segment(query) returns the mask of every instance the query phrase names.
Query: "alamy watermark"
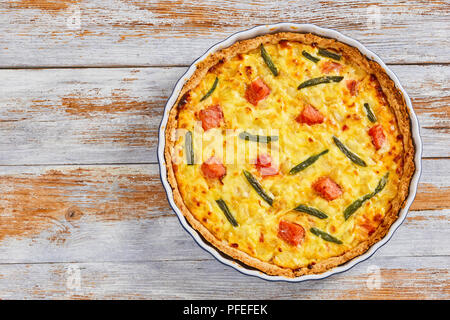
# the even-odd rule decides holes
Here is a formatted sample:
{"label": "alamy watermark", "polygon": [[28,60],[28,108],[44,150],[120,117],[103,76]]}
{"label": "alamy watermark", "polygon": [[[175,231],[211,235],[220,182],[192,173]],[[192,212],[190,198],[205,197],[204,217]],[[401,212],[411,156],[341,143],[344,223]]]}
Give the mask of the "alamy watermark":
{"label": "alamy watermark", "polygon": [[377,30],[381,29],[381,8],[376,5],[372,5],[367,7],[366,12],[367,21],[366,19],[366,25],[368,29],[377,29]]}
{"label": "alamy watermark", "polygon": [[66,12],[67,16],[66,23],[67,28],[71,30],[77,30],[81,29],[81,11],[79,6],[73,5],[75,6],[70,7]]}
{"label": "alamy watermark", "polygon": [[382,279],[381,272],[380,268],[376,265],[371,265],[367,267],[367,269],[368,277],[366,281],[367,288],[371,290],[380,289],[382,284]]}
{"label": "alamy watermark", "polygon": [[79,266],[77,265],[70,265],[67,267],[66,274],[66,286],[68,290],[73,292],[77,292],[81,291],[81,270]]}

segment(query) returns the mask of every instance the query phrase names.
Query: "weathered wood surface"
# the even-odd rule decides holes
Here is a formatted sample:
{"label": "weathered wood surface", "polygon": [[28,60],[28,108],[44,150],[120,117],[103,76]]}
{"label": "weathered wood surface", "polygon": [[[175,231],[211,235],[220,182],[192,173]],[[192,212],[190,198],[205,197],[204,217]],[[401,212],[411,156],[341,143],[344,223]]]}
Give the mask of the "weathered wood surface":
{"label": "weathered wood surface", "polygon": [[[327,298],[342,297],[381,298],[385,295],[392,298],[448,298],[450,294],[448,271],[450,248],[446,244],[450,230],[449,179],[450,163],[448,159],[424,159],[424,171],[417,198],[407,219],[390,242],[365,263],[357,266],[350,273],[329,278],[314,285],[310,283],[299,285],[307,291],[295,289],[295,285],[273,284],[254,278],[242,280],[246,277],[214,260],[212,256],[200,249],[182,228],[166,201],[165,194],[159,182],[159,172],[156,164],[101,166],[16,166],[2,167],[0,178],[0,205],[2,212],[0,237],[0,285],[2,298],[14,298],[21,292],[27,297],[118,298],[169,298],[208,297],[211,290],[217,290],[216,298],[224,297],[233,288],[241,293],[234,298],[254,297],[247,289],[249,282],[258,287],[258,298]],[[368,266],[380,267],[383,281],[378,289],[361,291],[373,271],[367,270]],[[76,290],[66,284],[73,275],[73,270],[67,271],[72,262],[81,269],[81,288]],[[184,285],[174,285],[182,280],[186,279]],[[426,290],[417,290],[422,286],[426,286]],[[271,292],[278,287],[276,295]]]}
{"label": "weathered wood surface", "polygon": [[385,257],[377,255],[346,272],[332,276],[320,281],[310,281],[299,284],[293,284],[278,282],[270,282],[244,275],[215,261],[201,258],[209,258],[200,250],[195,260],[167,260],[131,262],[23,264],[18,265],[12,264],[0,265],[0,285],[2,289],[1,295],[5,298],[21,298],[24,294],[28,297],[39,299],[93,299],[97,298],[114,299],[143,299],[155,297],[167,299],[243,299],[251,297],[255,299],[364,299],[431,299],[448,298],[450,293],[449,270],[450,266],[449,259],[441,256],[425,257]]}
{"label": "weathered wood surface", "polygon": [[0,29],[4,30],[0,40],[0,66],[7,67],[52,66],[186,65],[205,52],[209,47],[233,33],[261,24],[270,24],[282,21],[302,23],[312,23],[324,27],[333,28],[359,40],[389,63],[437,63],[450,61],[449,42],[448,35],[450,31],[449,16],[450,4],[446,1],[414,1],[400,2],[391,0],[382,2],[366,1],[272,1],[258,0],[247,1],[235,0],[231,1],[163,0],[148,1],[138,0],[32,0],[8,0],[0,3]]}
{"label": "weathered wood surface", "polygon": [[[3,167],[0,176],[0,208],[2,212],[0,219],[0,239],[3,244],[0,248],[0,263],[29,263],[58,261],[63,262],[80,261],[85,262],[157,260],[162,259],[182,260],[195,258],[200,249],[183,229],[166,201],[166,196],[159,181],[159,171],[156,164],[146,165],[99,166],[19,167]],[[423,256],[450,255],[450,247],[444,245],[450,231],[449,219],[450,205],[447,200],[450,195],[450,160],[424,160],[424,178],[419,187],[419,194],[404,225],[399,229],[394,241],[388,245],[384,251],[388,256]],[[441,179],[429,180],[433,172],[443,171]],[[433,232],[423,232],[427,229]]]}
{"label": "weathered wood surface", "polygon": [[[450,246],[447,241],[450,230],[450,97],[449,3],[445,1],[372,2],[362,1],[306,2],[227,1],[49,0],[13,0],[0,3],[0,131],[0,298],[131,298],[248,298],[339,299],[343,298],[450,299]],[[346,272],[323,280],[298,284],[272,283],[244,275],[220,263],[200,248],[184,230],[168,204],[160,181],[156,159],[157,131],[165,102],[175,83],[193,60],[213,44],[235,32],[258,24],[273,23],[278,21],[306,22],[336,29],[359,40],[389,63],[410,95],[420,122],[424,148],[423,171],[417,195],[406,220],[391,240],[371,258]]]}
{"label": "weathered wood surface", "polygon": [[[7,79],[0,89],[0,134],[2,138],[0,142],[0,165],[62,164],[129,163],[156,163],[157,133],[165,102],[178,78],[183,74],[186,68],[180,68],[124,68],[88,69],[52,69],[0,70],[0,79]],[[424,157],[450,157],[450,105],[450,66],[435,65],[427,66],[407,65],[391,66],[410,95],[419,118],[424,145]]]}

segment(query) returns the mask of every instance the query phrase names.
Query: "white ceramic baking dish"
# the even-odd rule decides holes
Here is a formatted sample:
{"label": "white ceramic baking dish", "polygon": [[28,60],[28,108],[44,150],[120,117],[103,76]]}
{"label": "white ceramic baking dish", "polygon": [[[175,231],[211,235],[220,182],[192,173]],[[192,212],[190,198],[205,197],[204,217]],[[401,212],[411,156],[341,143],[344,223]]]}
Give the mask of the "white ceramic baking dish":
{"label": "white ceramic baking dish", "polygon": [[[219,261],[247,275],[255,276],[266,280],[298,282],[315,279],[322,279],[334,274],[342,272],[367,259],[371,256],[390,239],[395,231],[402,223],[407,216],[408,210],[414,199],[421,171],[422,144],[419,132],[419,125],[409,97],[396,76],[377,55],[370,51],[357,41],[334,30],[322,28],[311,24],[279,23],[278,24],[257,26],[251,29],[236,33],[213,46],[199,58],[193,62],[186,72],[177,82],[166,104],[159,131],[158,157],[159,161],[161,180],[166,192],[169,203],[177,215],[182,225],[202,248],[209,252]],[[403,95],[410,112],[412,136],[416,151],[414,159],[416,170],[411,180],[409,194],[396,222],[392,224],[389,231],[383,239],[376,243],[366,252],[342,265],[320,274],[305,275],[295,278],[288,278],[281,276],[271,276],[246,266],[221,253],[212,245],[204,241],[197,231],[192,228],[174,202],[172,190],[167,178],[167,171],[164,157],[165,139],[165,130],[168,119],[169,112],[175,103],[184,84],[189,79],[196,69],[197,64],[211,54],[217,51],[230,46],[238,41],[253,38],[261,35],[277,32],[288,32],[311,33],[326,37],[335,39],[356,48],[368,58],[377,62],[386,72]]]}

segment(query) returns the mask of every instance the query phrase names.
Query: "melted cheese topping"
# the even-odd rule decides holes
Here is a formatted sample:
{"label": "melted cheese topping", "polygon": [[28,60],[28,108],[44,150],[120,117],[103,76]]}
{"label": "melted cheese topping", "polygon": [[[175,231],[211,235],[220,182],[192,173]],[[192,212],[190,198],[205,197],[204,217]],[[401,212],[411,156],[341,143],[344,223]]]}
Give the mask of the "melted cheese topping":
{"label": "melted cheese topping", "polygon": [[[403,151],[395,117],[384,99],[377,90],[378,82],[362,69],[345,60],[333,61],[344,65],[341,70],[328,73],[345,77],[341,82],[317,85],[297,90],[298,85],[308,79],[323,76],[322,65],[332,59],[319,56],[317,48],[295,42],[285,42],[264,46],[280,72],[275,78],[262,58],[259,49],[234,57],[211,69],[198,86],[190,91],[188,103],[179,111],[178,128],[194,132],[194,147],[196,164],[188,166],[184,160],[173,165],[180,192],[188,210],[218,239],[263,261],[294,269],[340,255],[367,239],[380,223],[390,207],[390,202],[395,196],[401,170],[400,156]],[[224,120],[221,127],[205,131],[198,124],[198,111],[218,103],[223,110]],[[342,187],[343,195],[332,201],[323,200],[312,188],[312,183],[322,176],[328,176]],[[305,238],[301,245],[292,246],[278,237],[279,220],[297,223],[305,229]],[[212,155],[224,157],[227,173],[222,181],[204,178],[200,165]],[[388,182],[383,191],[368,201],[346,221],[342,212],[352,202],[375,189],[380,179],[386,172],[390,173]],[[246,86],[260,77],[271,89],[270,95],[255,106],[245,99]],[[270,153],[281,171],[278,175],[262,178],[254,164],[254,154]],[[326,117],[323,123],[310,126],[294,121],[306,104],[312,105]],[[237,134],[242,131],[257,133],[260,129],[266,136],[276,132],[280,140],[269,145],[238,139]],[[273,206],[269,206],[249,184],[242,173],[243,169],[250,171],[258,180],[265,191],[274,197]],[[367,162],[367,167],[360,167],[350,161],[333,143],[332,135],[337,137],[351,150]],[[383,148],[377,151],[367,131],[376,124],[382,125],[386,138]],[[295,175],[289,175],[289,170],[309,157],[326,149],[330,150],[312,165]],[[327,220],[291,210],[301,203],[319,209],[328,215]],[[238,222],[238,227],[232,226],[216,203],[216,199],[223,199]],[[342,244],[328,242],[310,232],[313,226],[341,240]],[[184,135],[179,133],[174,150],[180,161],[185,158]],[[358,80],[357,96],[352,96],[346,86],[346,80]],[[376,116],[377,124],[369,122],[363,104],[368,103]],[[199,101],[211,87],[217,76],[219,80],[216,90],[206,100]],[[301,56],[303,50],[321,59],[315,63]]]}

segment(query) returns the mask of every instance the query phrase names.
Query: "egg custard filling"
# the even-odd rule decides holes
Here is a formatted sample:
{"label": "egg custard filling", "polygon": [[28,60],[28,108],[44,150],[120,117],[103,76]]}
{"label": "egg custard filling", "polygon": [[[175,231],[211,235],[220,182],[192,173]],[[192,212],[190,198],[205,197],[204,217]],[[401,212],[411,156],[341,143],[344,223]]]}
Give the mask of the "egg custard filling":
{"label": "egg custard filling", "polygon": [[169,180],[174,191],[175,201],[191,225],[210,243],[227,255],[249,266],[270,274],[293,277],[309,273],[320,273],[337,266],[363,253],[385,235],[405,200],[414,166],[412,159],[414,152],[410,131],[409,116],[403,97],[380,66],[362,55],[358,50],[337,41],[310,34],[278,33],[239,42],[212,55],[197,65],[197,70],[183,88],[176,105],[170,112],[166,133],[166,159]]}

